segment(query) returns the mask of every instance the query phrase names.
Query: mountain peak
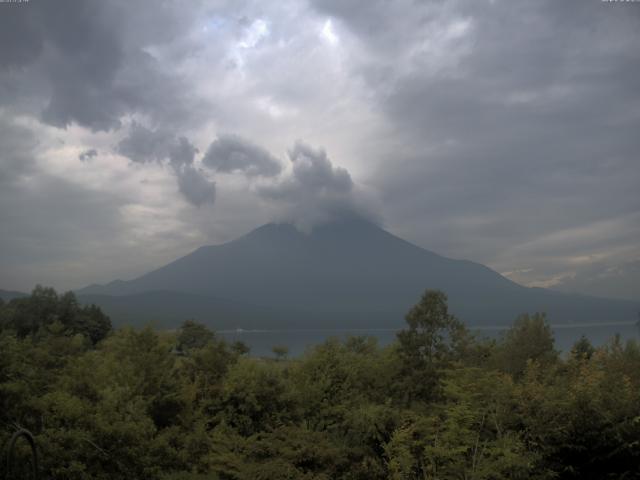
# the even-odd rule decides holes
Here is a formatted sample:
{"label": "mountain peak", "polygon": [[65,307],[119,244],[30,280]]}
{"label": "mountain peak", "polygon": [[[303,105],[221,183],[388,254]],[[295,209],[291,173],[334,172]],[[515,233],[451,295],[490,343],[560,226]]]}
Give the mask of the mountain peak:
{"label": "mountain peak", "polygon": [[[446,258],[402,240],[369,221],[359,217],[347,217],[318,225],[309,232],[300,231],[292,223],[269,223],[225,244],[203,247],[171,263],[129,282],[114,282],[104,287],[81,292],[108,295],[124,296],[149,292],[173,292],[257,307],[253,312],[278,310],[278,324],[303,328],[335,326],[365,327],[398,325],[403,315],[426,289],[439,289],[447,294],[452,312],[473,324],[506,324],[523,312],[546,311],[563,317],[559,321],[576,322],[604,314],[619,320],[629,313],[632,319],[636,312],[621,304],[595,304],[590,300],[558,296],[520,286],[487,267],[473,262]],[[205,320],[213,323],[230,321],[213,312]],[[273,323],[260,325],[260,318],[256,318],[252,327],[275,328]]]}
{"label": "mountain peak", "polygon": [[292,223],[274,223],[268,223],[256,228],[240,238],[253,237],[259,237],[257,238],[276,236],[296,236],[301,233]]}
{"label": "mountain peak", "polygon": [[[226,244],[227,245],[238,243],[252,243],[264,247],[275,244],[314,244],[328,242],[335,244],[337,248],[358,242],[365,243],[374,243],[382,238],[396,238],[377,225],[361,217],[344,217],[317,225],[308,231],[288,222],[274,222],[262,225],[243,236]],[[215,245],[207,248],[215,248]]]}
{"label": "mountain peak", "polygon": [[294,222],[282,221],[284,222],[273,222],[265,224],[251,232],[264,231],[277,231],[290,233],[294,230],[300,233],[311,235],[315,233],[329,230],[336,231],[351,231],[367,229],[372,230],[384,230],[373,222],[361,216],[354,214],[349,214],[334,218],[328,221],[317,223],[308,229],[302,228]]}

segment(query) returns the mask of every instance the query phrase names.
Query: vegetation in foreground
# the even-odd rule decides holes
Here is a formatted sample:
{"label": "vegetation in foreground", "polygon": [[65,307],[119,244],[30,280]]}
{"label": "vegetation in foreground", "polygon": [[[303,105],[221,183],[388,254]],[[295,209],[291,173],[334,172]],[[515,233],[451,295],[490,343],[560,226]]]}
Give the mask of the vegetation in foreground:
{"label": "vegetation in foreground", "polygon": [[275,360],[248,357],[244,344],[227,344],[202,325],[188,321],[175,333],[125,328],[113,332],[108,319],[97,307],[80,307],[72,294],[57,295],[53,290],[39,287],[27,298],[0,304],[0,445],[20,426],[33,431],[40,449],[43,478],[68,479],[399,479],[640,479],[640,346],[633,340],[623,345],[618,337],[597,350],[583,337],[564,358],[554,350],[553,337],[543,315],[521,316],[500,341],[476,340],[447,310],[446,295],[428,290],[406,316],[407,326],[392,345],[381,348],[370,338],[358,337],[326,341],[300,358],[288,359],[280,346]]}

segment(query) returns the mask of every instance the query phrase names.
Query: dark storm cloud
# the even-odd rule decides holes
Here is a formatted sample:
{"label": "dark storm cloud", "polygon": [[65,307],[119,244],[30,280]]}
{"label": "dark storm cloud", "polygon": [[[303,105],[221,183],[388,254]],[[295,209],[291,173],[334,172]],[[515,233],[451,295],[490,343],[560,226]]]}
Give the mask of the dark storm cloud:
{"label": "dark storm cloud", "polygon": [[169,164],[176,176],[180,193],[193,205],[199,207],[206,204],[213,204],[215,200],[215,183],[210,181],[202,170],[193,167],[194,158],[198,150],[186,137],[182,136],[177,138],[172,134],[159,130],[151,130],[140,124],[133,122],[126,137],[119,142],[116,148],[117,153],[124,156],[137,163],[146,163]]}
{"label": "dark storm cloud", "polygon": [[73,122],[83,125],[95,130],[107,130],[119,125],[118,118],[124,110],[124,105],[112,87],[118,71],[121,67],[124,59],[123,48],[109,20],[109,16],[104,9],[105,2],[72,1],[65,5],[61,5],[56,2],[44,2],[41,7],[42,28],[51,50],[51,55],[46,59],[52,93],[49,102],[42,115],[45,122],[58,127],[65,127]]}
{"label": "dark storm cloud", "polygon": [[5,68],[22,67],[24,76],[36,75],[45,77],[42,87],[42,117],[45,122],[55,126],[64,127],[73,122],[98,130],[111,128],[118,125],[118,117],[123,111],[122,101],[114,94],[112,86],[116,74],[122,63],[124,54],[117,32],[109,22],[110,18],[103,7],[104,2],[64,0],[60,2],[35,1],[2,9],[0,31],[12,38],[3,43],[0,61]]}
{"label": "dark storm cloud", "polygon": [[274,176],[280,173],[281,167],[279,161],[263,148],[253,144],[239,136],[225,134],[227,135],[219,135],[217,139],[212,142],[205,154],[203,162],[206,166],[216,171],[226,173],[241,172],[248,176]]}
{"label": "dark storm cloud", "polygon": [[287,154],[292,165],[291,173],[273,185],[260,187],[258,193],[265,199],[276,202],[280,207],[282,219],[294,222],[300,229],[307,230],[319,224],[339,218],[355,215],[370,218],[374,217],[356,195],[354,184],[347,170],[338,166],[334,166],[323,149],[315,149],[301,142],[297,142]]}
{"label": "dark storm cloud", "polygon": [[124,156],[136,163],[161,162],[169,156],[169,152],[173,139],[165,132],[151,130],[136,122],[133,122],[126,137],[120,141],[116,149],[119,154]]}
{"label": "dark storm cloud", "polygon": [[119,142],[116,148],[116,152],[136,163],[163,163],[168,159],[170,164],[175,167],[193,164],[195,155],[199,150],[184,136],[177,137],[169,132],[161,130],[152,130],[136,122],[132,122],[126,137]]}
{"label": "dark storm cloud", "polygon": [[169,155],[170,163],[175,166],[185,165],[189,165],[193,164],[195,155],[198,151],[198,149],[192,145],[186,137],[179,137],[175,143],[169,147]]}
{"label": "dark storm cloud", "polygon": [[32,62],[41,54],[43,47],[42,32],[38,29],[37,20],[32,12],[33,6],[10,4],[3,7],[0,17],[0,71],[15,68],[19,68]]}
{"label": "dark storm cloud", "polygon": [[[33,0],[27,3],[15,5],[3,4],[0,18],[0,93],[9,94],[16,91],[29,96],[30,107],[39,110],[43,122],[62,128],[74,123],[96,130],[108,130],[120,127],[120,117],[135,112],[141,112],[155,116],[169,113],[182,117],[189,101],[179,86],[179,79],[161,70],[156,60],[144,50],[148,45],[169,40],[166,36],[179,30],[180,20],[189,14],[170,15],[177,7],[167,2],[149,7],[141,3],[68,0],[51,1]],[[21,104],[23,98],[4,97],[1,103]]]}
{"label": "dark storm cloud", "polygon": [[185,165],[176,169],[176,173],[178,181],[179,190],[190,203],[198,207],[207,204],[213,204],[215,201],[216,190],[215,189],[215,182],[210,182],[206,177],[204,172],[189,165]]}
{"label": "dark storm cloud", "polygon": [[78,157],[80,161],[87,161],[99,155],[96,149],[89,149],[80,153]]}

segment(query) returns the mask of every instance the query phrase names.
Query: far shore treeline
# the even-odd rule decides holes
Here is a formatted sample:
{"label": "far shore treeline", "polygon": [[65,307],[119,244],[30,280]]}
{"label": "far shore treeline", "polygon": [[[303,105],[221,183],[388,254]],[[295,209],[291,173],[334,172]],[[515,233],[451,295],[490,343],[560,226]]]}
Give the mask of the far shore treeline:
{"label": "far shore treeline", "polygon": [[[274,358],[253,357],[244,343],[228,343],[205,326],[189,319],[176,331],[112,327],[110,320],[98,307],[80,305],[73,293],[57,294],[53,289],[37,287],[30,296],[0,302],[0,447],[21,427],[34,434],[40,457],[40,478],[52,479],[265,480],[292,479],[314,480],[513,479],[640,479],[640,346],[635,339],[623,343],[618,336],[596,349],[585,337],[577,339],[572,349],[562,355],[555,349],[552,330],[541,313],[520,316],[499,339],[477,338],[463,324],[448,312],[446,294],[428,289],[407,312],[405,326],[392,344],[381,348],[371,336],[327,340],[295,358],[288,358],[285,346],[274,345]],[[28,470],[27,451],[18,449],[13,471],[0,471],[0,478],[22,478],[20,469]]]}

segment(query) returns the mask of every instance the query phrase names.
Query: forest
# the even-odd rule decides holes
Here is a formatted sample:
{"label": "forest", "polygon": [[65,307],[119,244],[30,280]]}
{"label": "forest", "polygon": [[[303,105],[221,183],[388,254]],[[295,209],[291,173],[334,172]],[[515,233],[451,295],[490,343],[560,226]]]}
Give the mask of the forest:
{"label": "forest", "polygon": [[[557,352],[553,335],[543,313],[522,314],[499,340],[475,336],[448,311],[446,294],[427,290],[407,312],[406,323],[392,344],[380,347],[371,337],[332,339],[311,348],[301,357],[288,358],[286,349],[276,347],[272,358],[252,356],[245,344],[225,342],[203,324],[187,319],[177,331],[112,327],[109,319],[98,307],[80,305],[72,293],[58,294],[52,288],[37,287],[30,296],[0,303],[0,447],[19,428],[27,428],[36,438],[41,479],[156,479],[160,480],[233,479],[375,480],[380,479],[640,479],[640,345],[634,340],[623,343],[618,336],[596,349],[586,338],[577,339],[570,352]],[[21,478],[19,470],[27,465],[26,444],[20,443],[12,471],[4,471],[8,478]]]}

